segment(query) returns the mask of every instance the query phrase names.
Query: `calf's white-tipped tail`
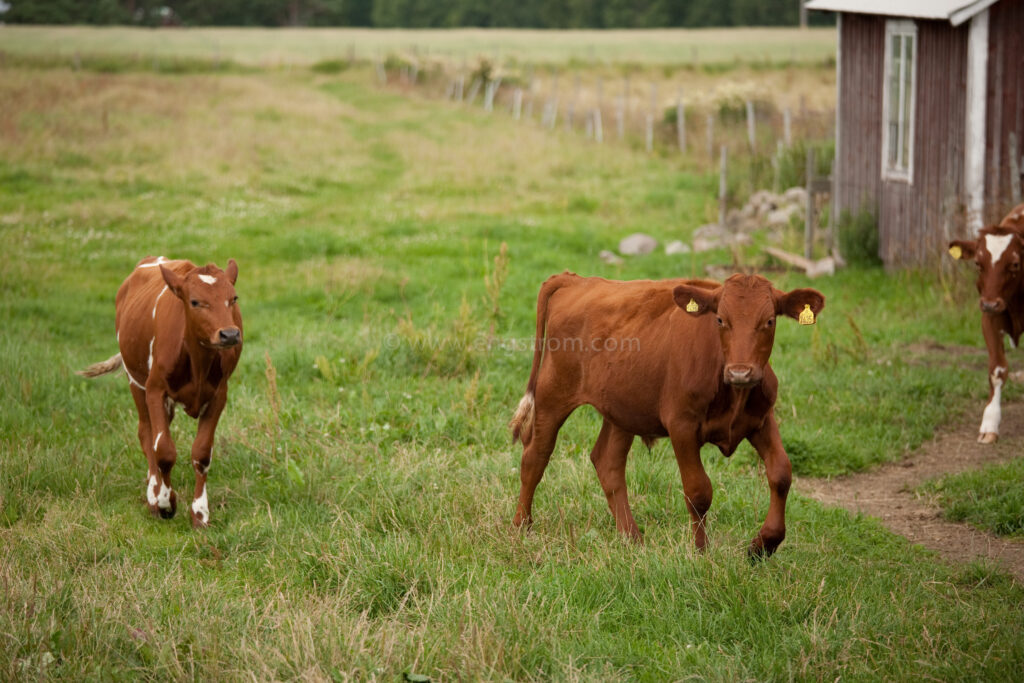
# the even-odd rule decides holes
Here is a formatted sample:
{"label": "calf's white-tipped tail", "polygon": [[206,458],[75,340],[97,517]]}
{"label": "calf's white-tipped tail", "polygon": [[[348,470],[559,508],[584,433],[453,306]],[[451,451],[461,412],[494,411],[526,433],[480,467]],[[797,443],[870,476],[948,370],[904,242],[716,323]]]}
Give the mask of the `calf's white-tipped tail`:
{"label": "calf's white-tipped tail", "polygon": [[89,378],[100,376],[114,372],[122,368],[122,355],[118,353],[106,360],[91,365],[84,369],[76,372],[78,375]]}
{"label": "calf's white-tipped tail", "polygon": [[533,391],[528,391],[522,398],[510,423],[513,435],[513,443],[517,440],[521,441],[524,446],[531,442],[535,415],[535,401]]}

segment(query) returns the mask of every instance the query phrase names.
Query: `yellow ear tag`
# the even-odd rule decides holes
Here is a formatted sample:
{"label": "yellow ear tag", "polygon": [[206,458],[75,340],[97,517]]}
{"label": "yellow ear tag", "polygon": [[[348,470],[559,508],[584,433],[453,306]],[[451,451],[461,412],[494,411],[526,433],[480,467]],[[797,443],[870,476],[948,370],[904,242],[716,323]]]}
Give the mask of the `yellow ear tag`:
{"label": "yellow ear tag", "polygon": [[962,256],[962,248],[958,245],[954,245],[949,248],[949,253],[954,259],[959,260]]}
{"label": "yellow ear tag", "polygon": [[798,319],[799,324],[804,325],[811,325],[815,324],[815,317],[813,312],[811,309],[809,304],[805,304],[804,309],[800,313]]}
{"label": "yellow ear tag", "polygon": [[699,311],[699,306],[695,300],[692,297],[684,309],[689,313],[695,313]]}

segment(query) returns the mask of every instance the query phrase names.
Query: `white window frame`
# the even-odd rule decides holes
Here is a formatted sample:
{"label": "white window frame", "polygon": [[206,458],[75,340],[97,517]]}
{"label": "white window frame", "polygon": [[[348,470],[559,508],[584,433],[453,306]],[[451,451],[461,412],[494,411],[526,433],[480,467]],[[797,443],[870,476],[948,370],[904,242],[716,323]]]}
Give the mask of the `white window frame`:
{"label": "white window frame", "polygon": [[[916,85],[918,33],[916,22],[908,20],[887,20],[885,34],[885,52],[883,82],[882,143],[882,179],[902,181],[909,184],[913,184],[913,170],[916,102]],[[900,76],[899,102],[891,103],[890,87],[893,65],[892,43],[895,36],[911,37],[910,61],[911,67],[909,93],[904,88],[907,81],[905,73]],[[907,158],[895,164],[890,163],[890,111],[893,106],[898,107],[897,111],[908,116],[909,120],[901,118],[898,125],[897,156],[906,148]],[[905,70],[907,62],[906,58],[900,60],[900,68]],[[909,107],[904,106],[909,96]]]}

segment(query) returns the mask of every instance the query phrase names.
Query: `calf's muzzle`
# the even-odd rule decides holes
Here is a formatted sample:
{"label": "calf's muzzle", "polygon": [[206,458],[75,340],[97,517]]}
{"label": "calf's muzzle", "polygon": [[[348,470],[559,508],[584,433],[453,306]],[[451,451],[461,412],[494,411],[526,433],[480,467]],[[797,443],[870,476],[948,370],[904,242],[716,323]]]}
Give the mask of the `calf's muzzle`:
{"label": "calf's muzzle", "polygon": [[758,384],[762,378],[762,372],[752,364],[735,363],[726,365],[723,372],[723,378],[725,383],[733,386],[742,387],[746,387]]}
{"label": "calf's muzzle", "polygon": [[1006,306],[1005,301],[1000,297],[994,300],[991,300],[983,298],[979,301],[980,308],[983,313],[1000,313],[1006,310]]}
{"label": "calf's muzzle", "polygon": [[231,347],[241,343],[241,330],[237,326],[219,329],[217,336],[218,346],[225,347]]}

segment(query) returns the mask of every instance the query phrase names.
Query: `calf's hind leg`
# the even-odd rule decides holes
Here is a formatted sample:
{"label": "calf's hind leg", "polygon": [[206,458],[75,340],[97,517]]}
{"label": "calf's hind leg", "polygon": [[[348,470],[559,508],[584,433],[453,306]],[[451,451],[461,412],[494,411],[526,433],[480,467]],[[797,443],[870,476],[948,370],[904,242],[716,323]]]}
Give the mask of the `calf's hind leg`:
{"label": "calf's hind leg", "polygon": [[[146,391],[132,384],[130,390],[137,409],[139,419],[138,436],[143,453],[147,461],[147,474],[145,486],[147,505],[152,515],[166,518],[173,517],[176,502],[173,491],[164,487],[164,477],[159,464],[156,448],[158,444],[153,431],[147,400]],[[164,417],[168,426],[172,415],[165,412]]]}
{"label": "calf's hind leg", "polygon": [[536,488],[542,477],[556,442],[558,432],[562,425],[574,408],[562,414],[544,410],[538,405],[531,439],[524,447],[521,462],[521,487],[515,515],[512,524],[516,528],[529,527],[532,523],[532,504]]}
{"label": "calf's hind leg", "polygon": [[635,541],[642,541],[642,536],[631,513],[626,486],[625,470],[628,453],[634,439],[634,435],[617,427],[605,418],[599,435],[591,454],[591,458],[607,500],[608,505],[615,519],[617,530]]}
{"label": "calf's hind leg", "polygon": [[173,518],[176,512],[176,494],[171,485],[171,471],[176,461],[176,449],[170,433],[170,425],[173,418],[173,403],[166,401],[166,395],[149,387],[146,392],[145,403],[149,419],[150,431],[152,438],[152,458],[147,486],[147,500],[151,512],[165,519]]}

